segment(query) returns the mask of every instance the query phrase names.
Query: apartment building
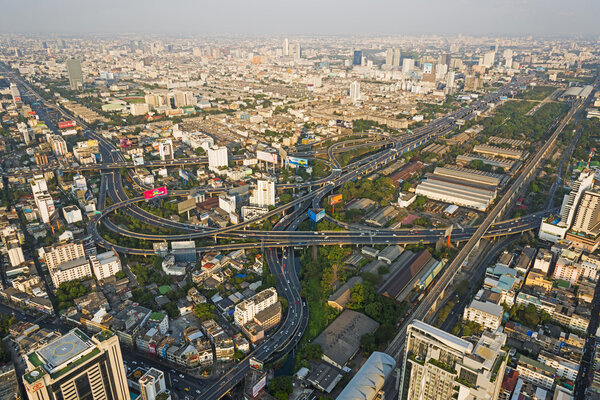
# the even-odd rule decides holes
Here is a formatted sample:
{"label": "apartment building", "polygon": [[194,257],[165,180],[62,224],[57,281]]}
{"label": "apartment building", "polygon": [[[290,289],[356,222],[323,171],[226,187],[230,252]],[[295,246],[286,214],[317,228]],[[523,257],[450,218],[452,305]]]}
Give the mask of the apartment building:
{"label": "apartment building", "polygon": [[278,297],[275,288],[267,288],[249,299],[242,302],[236,305],[234,313],[234,320],[238,325],[242,326],[248,322],[253,320],[256,315],[257,314],[278,302]]}
{"label": "apartment building", "polygon": [[504,313],[503,307],[497,304],[485,301],[473,300],[470,305],[465,308],[463,318],[465,320],[474,322],[489,330],[494,331],[501,325],[503,313]]}

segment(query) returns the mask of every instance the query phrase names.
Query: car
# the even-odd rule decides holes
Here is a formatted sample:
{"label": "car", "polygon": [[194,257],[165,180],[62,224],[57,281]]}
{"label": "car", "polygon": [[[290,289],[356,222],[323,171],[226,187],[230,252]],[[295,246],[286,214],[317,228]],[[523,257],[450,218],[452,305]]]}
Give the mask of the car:
{"label": "car", "polygon": [[183,379],[185,378],[183,374],[179,374],[179,377]]}
{"label": "car", "polygon": [[187,392],[189,392],[189,388],[187,387],[186,387],[183,389]]}

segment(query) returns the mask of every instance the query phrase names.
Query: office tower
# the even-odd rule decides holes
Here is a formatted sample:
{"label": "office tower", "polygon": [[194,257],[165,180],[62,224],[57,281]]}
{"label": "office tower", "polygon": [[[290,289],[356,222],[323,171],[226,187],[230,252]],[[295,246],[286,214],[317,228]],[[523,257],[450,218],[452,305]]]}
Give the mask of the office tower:
{"label": "office tower", "polygon": [[253,192],[250,198],[250,203],[252,206],[263,207],[267,207],[275,205],[275,183],[270,180],[257,180],[257,188]]}
{"label": "office tower", "polygon": [[298,42],[295,47],[295,59],[299,59],[302,58],[302,48],[300,44]]}
{"label": "office tower", "polygon": [[446,78],[446,84],[447,88],[454,88],[455,86],[455,71],[449,71]]}
{"label": "office tower", "polygon": [[95,335],[91,338],[77,328],[30,353],[25,357],[28,369],[27,373],[23,377],[23,381],[29,400],[126,400],[130,399],[121,351],[118,338],[113,332],[106,330]]}
{"label": "office tower", "polygon": [[140,388],[141,396],[143,400],[155,400],[159,398],[162,400],[170,400],[170,393],[166,386],[163,372],[153,367],[151,367],[138,381]]}
{"label": "office tower", "polygon": [[481,87],[481,83],[480,78],[474,75],[467,75],[466,77],[465,75],[464,88],[466,90],[475,91],[479,89]]}
{"label": "office tower", "polygon": [[401,49],[399,48],[394,48],[393,53],[393,60],[392,64],[394,67],[398,67],[400,66],[401,54]]}
{"label": "office tower", "polygon": [[212,146],[208,151],[209,169],[213,170],[218,169],[221,167],[228,166],[228,154],[226,146]]}
{"label": "office tower", "polygon": [[105,279],[113,276],[122,269],[121,265],[120,258],[116,250],[112,249],[111,251],[106,252],[95,255],[90,255],[90,262],[92,266],[93,273],[97,280]]}
{"label": "office tower", "polygon": [[283,56],[289,56],[289,39],[287,38],[285,38],[283,42]]}
{"label": "office tower", "polygon": [[32,192],[40,217],[44,223],[50,223],[50,217],[54,214],[55,208],[53,200],[48,191],[47,185],[45,180],[42,175],[34,175],[33,179],[30,182]]}
{"label": "office tower", "polygon": [[353,81],[350,85],[349,93],[350,97],[350,99],[354,102],[360,99],[361,98],[360,89],[360,83],[357,81]]}
{"label": "office tower", "polygon": [[394,65],[393,64],[394,49],[390,48],[388,48],[386,52],[386,58],[385,65],[390,66]]}
{"label": "office tower", "polygon": [[158,140],[158,147],[160,158],[163,161],[167,159],[173,159],[173,144],[171,139],[160,139],[162,140]]}
{"label": "office tower", "polygon": [[66,64],[69,80],[71,90],[83,90],[83,77],[82,73],[81,64],[79,60],[73,59],[66,60]]}
{"label": "office tower", "polygon": [[234,319],[237,324],[241,326],[245,325],[248,322],[253,320],[256,315],[271,306],[277,303],[278,297],[277,292],[275,288],[267,288],[248,299],[237,304],[234,311]]}
{"label": "office tower", "polygon": [[440,80],[439,81],[443,80],[446,75],[446,74],[448,71],[448,65],[446,64],[441,64],[437,63],[435,67],[435,72],[436,80]]}
{"label": "office tower", "polygon": [[50,271],[56,268],[61,264],[85,256],[85,250],[82,243],[71,242],[70,243],[55,245],[49,248],[44,251],[44,261]]}
{"label": "office tower", "polygon": [[15,243],[10,243],[7,245],[8,249],[8,255],[10,263],[12,267],[15,267],[21,264],[25,261],[23,252],[21,246]]}
{"label": "office tower", "polygon": [[363,52],[358,50],[356,50],[353,52],[353,56],[352,65],[361,65],[363,56]]}
{"label": "office tower", "polygon": [[403,74],[407,74],[411,72],[413,69],[415,64],[415,60],[411,58],[404,58],[402,64],[402,72]]}
{"label": "office tower", "polygon": [[505,61],[505,66],[506,68],[510,68],[512,67],[513,55],[513,50],[511,49],[506,49],[503,54]]}
{"label": "office tower", "polygon": [[456,398],[465,399],[497,399],[499,394],[507,362],[503,348],[506,341],[506,334],[486,331],[473,343],[450,334],[420,321],[414,320],[407,328],[405,349],[399,399],[403,400],[448,399]]}
{"label": "office tower", "polygon": [[485,53],[484,58],[483,56],[482,64],[479,64],[489,68],[493,67],[495,60],[495,53],[494,51],[490,51],[490,52]]}
{"label": "office tower", "polygon": [[572,229],[574,231],[596,236],[600,231],[600,193],[588,190],[583,195],[579,204],[573,224]]}
{"label": "office tower", "polygon": [[570,228],[580,199],[585,191],[592,187],[595,175],[594,171],[584,170],[573,184],[569,195],[565,195],[561,209],[561,219],[560,224],[567,228]]}

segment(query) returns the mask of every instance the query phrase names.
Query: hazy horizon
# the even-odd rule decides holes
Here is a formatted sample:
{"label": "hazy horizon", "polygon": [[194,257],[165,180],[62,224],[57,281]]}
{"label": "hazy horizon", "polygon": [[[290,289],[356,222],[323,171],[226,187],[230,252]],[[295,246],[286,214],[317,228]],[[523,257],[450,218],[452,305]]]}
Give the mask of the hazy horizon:
{"label": "hazy horizon", "polygon": [[443,0],[386,2],[381,0],[372,0],[367,4],[353,0],[287,2],[271,0],[248,2],[237,0],[207,3],[189,0],[154,1],[119,1],[89,2],[78,0],[32,0],[24,3],[6,0],[1,0],[0,33],[81,34],[151,34],[184,35],[188,34],[307,35],[362,35],[427,34],[513,36],[533,35],[538,36],[600,36],[600,25],[597,21],[600,10],[600,1],[584,0],[573,0],[567,3],[562,0],[497,0],[490,2],[471,0]]}

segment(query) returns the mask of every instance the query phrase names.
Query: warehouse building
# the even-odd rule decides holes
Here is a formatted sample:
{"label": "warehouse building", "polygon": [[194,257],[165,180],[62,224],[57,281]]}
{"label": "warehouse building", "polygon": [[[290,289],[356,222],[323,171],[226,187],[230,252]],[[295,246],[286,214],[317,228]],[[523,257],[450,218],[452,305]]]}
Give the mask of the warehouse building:
{"label": "warehouse building", "polygon": [[524,152],[519,150],[504,148],[488,145],[478,145],[473,148],[473,152],[487,156],[507,158],[510,159],[520,160],[524,159]]}
{"label": "warehouse building", "polygon": [[410,292],[414,287],[422,272],[427,271],[437,262],[426,249],[410,258],[403,265],[399,267],[393,275],[379,288],[378,292],[384,296],[388,297],[395,300],[402,301]]}
{"label": "warehouse building", "polygon": [[464,155],[458,155],[456,158],[456,163],[462,166],[467,165],[471,162],[477,160],[482,161],[484,164],[489,165],[495,168],[501,167],[506,171],[510,171],[517,162],[512,160],[503,158],[493,157],[487,157],[479,155],[469,154]]}
{"label": "warehouse building", "polygon": [[420,183],[415,189],[415,193],[432,199],[478,210],[485,211],[493,201],[497,194],[497,187],[505,183],[506,177],[502,175],[456,167],[437,167],[433,174],[429,174],[426,180]]}

